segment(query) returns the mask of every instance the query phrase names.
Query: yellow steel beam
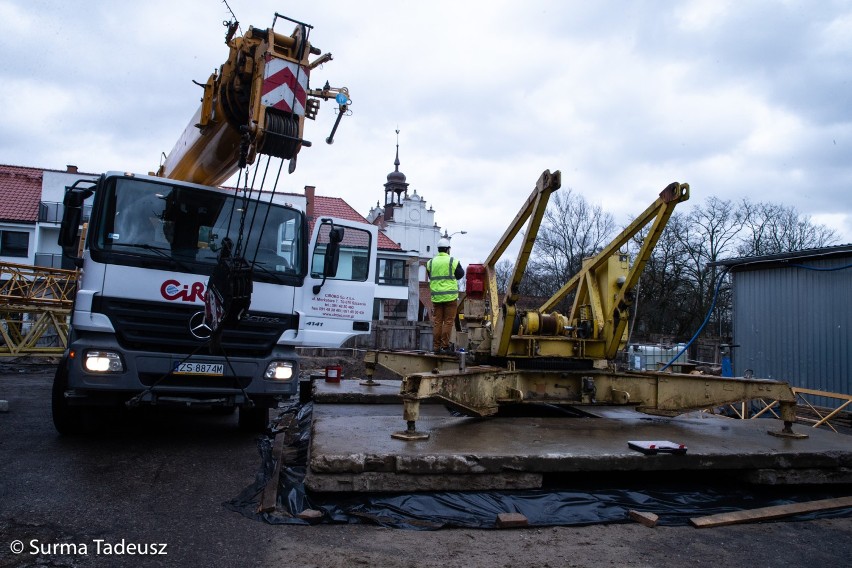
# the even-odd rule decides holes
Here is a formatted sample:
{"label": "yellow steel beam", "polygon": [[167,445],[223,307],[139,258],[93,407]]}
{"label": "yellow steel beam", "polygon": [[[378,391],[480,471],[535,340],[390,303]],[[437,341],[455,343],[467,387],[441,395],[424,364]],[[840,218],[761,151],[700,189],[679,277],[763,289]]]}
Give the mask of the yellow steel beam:
{"label": "yellow steel beam", "polygon": [[[632,304],[632,292],[660,236],[677,204],[689,199],[689,185],[675,182],[666,187],[655,201],[598,254],[584,263],[581,270],[575,275],[538,309],[542,313],[550,311],[568,294],[576,291],[575,301],[568,319],[575,323],[579,317],[578,308],[583,305],[591,305],[594,313],[594,321],[604,325],[605,333],[595,330],[592,337],[604,339],[605,343],[604,356],[608,359],[614,358],[620,347],[630,314],[629,309]],[[618,271],[611,261],[627,243],[649,223],[652,224],[633,263],[625,273]],[[598,312],[605,309],[604,315]]]}
{"label": "yellow steel beam", "polygon": [[[0,306],[0,357],[7,356],[36,355],[61,355],[67,346],[70,315],[70,308],[66,308],[41,305],[11,305],[5,304]],[[43,346],[37,345],[51,330],[55,331],[55,337],[58,345]]]}
{"label": "yellow steel beam", "polygon": [[77,276],[77,270],[69,270],[8,263],[0,263],[0,301],[4,304],[40,304],[65,307],[71,307],[76,288]]}
{"label": "yellow steel beam", "polygon": [[[492,324],[496,341],[492,342],[492,354],[499,356],[505,355],[513,327],[516,314],[514,306],[518,298],[518,288],[522,279],[551,194],[561,188],[561,172],[545,170],[537,181],[535,187],[526,201],[485,261],[489,292],[488,299]],[[522,228],[526,222],[526,227],[514,270],[507,287],[504,311],[500,306],[497,292],[495,266]]]}
{"label": "yellow steel beam", "polygon": [[573,371],[507,370],[495,367],[476,366],[462,371],[448,369],[414,374],[404,377],[400,393],[407,406],[406,416],[417,416],[416,404],[421,400],[436,398],[472,416],[487,416],[495,414],[501,404],[541,403],[577,406],[600,404],[611,405],[634,405],[640,411],[651,414],[676,415],[688,411],[720,406],[742,401],[768,398],[778,401],[786,431],[795,420],[796,397],[788,383],[773,380],[646,372],[624,372],[597,370]]}

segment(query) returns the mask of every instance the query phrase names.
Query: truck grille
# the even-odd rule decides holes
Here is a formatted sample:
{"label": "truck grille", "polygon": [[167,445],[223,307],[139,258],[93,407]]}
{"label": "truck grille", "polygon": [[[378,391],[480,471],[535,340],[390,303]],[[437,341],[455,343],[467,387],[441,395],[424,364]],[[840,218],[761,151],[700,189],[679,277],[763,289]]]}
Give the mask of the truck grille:
{"label": "truck grille", "polygon": [[[204,308],[197,306],[180,306],[155,302],[97,297],[93,303],[93,311],[106,315],[114,325],[119,343],[125,349],[183,354],[191,353],[197,350],[201,353],[207,352],[205,342],[194,337],[189,330],[189,317]],[[298,316],[262,313],[249,311],[249,316],[232,329],[226,329],[222,335],[221,345],[226,355],[234,357],[265,357],[270,354],[280,336],[286,329],[298,329]]]}

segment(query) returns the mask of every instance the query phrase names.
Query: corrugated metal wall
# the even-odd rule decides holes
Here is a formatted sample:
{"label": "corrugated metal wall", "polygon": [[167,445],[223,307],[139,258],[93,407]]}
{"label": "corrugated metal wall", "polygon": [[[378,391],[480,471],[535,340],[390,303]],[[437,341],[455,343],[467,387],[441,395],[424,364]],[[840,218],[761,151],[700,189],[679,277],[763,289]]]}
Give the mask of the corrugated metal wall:
{"label": "corrugated metal wall", "polygon": [[[733,271],[733,312],[734,342],[733,363],[735,375],[740,376],[751,368],[755,377],[783,380],[794,386],[852,395],[852,269],[825,271],[777,265],[768,267]],[[852,264],[852,254],[826,259],[799,259],[790,263],[815,268],[835,268]],[[814,401],[821,406],[837,407],[837,400],[823,399]]]}

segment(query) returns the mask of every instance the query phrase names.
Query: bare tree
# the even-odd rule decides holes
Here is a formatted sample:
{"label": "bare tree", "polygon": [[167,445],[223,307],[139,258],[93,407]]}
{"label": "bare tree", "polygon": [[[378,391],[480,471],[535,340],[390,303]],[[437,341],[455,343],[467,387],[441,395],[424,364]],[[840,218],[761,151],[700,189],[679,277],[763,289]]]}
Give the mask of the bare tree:
{"label": "bare tree", "polygon": [[[683,308],[692,290],[685,275],[686,261],[684,248],[679,237],[684,231],[685,216],[675,211],[669,220],[654,249],[637,286],[637,296],[635,312],[635,325],[631,334],[649,339],[653,336],[661,336],[681,337],[691,322],[691,316],[686,318]],[[647,227],[633,239],[636,247],[640,247],[647,233]]]}
{"label": "bare tree", "polygon": [[685,275],[691,291],[682,308],[685,312],[690,329],[698,329],[711,305],[722,269],[714,265],[715,262],[732,255],[738,242],[737,238],[742,226],[742,214],[730,200],[722,200],[712,196],[707,198],[703,204],[695,207],[690,211],[681,227],[678,238],[681,242],[686,263]]}
{"label": "bare tree", "polygon": [[[723,336],[729,333],[730,290],[723,269],[714,265],[718,261],[735,256],[764,255],[830,245],[837,242],[837,234],[829,228],[812,222],[808,217],[799,215],[795,208],[770,203],[734,202],[710,196],[688,211],[677,211],[671,217],[646,266],[637,291],[635,335],[647,339],[664,336],[680,341],[689,340],[707,319],[706,333]],[[521,294],[548,298],[580,269],[584,258],[597,254],[613,236],[615,225],[612,215],[588,203],[583,197],[569,192],[554,195],[543,220],[527,270],[521,283]],[[507,260],[503,267],[506,281],[510,277],[512,266]],[[642,231],[633,241],[639,247],[646,235]],[[715,298],[715,309],[708,315]]]}
{"label": "bare tree", "polygon": [[584,258],[595,254],[608,243],[614,232],[615,222],[612,214],[606,212],[598,205],[589,204],[582,196],[574,193],[570,189],[563,193],[555,193],[545,213],[528,269],[527,293],[532,294],[533,290],[539,295],[548,297],[554,293],[572,276],[580,270]]}
{"label": "bare tree", "polygon": [[744,198],[740,206],[744,226],[741,237],[741,242],[737,250],[738,256],[758,256],[790,252],[810,248],[817,248],[838,243],[838,236],[836,232],[824,225],[812,223],[810,217],[801,215],[795,208],[773,203],[763,202],[754,203]]}
{"label": "bare tree", "polygon": [[510,279],[514,270],[514,263],[507,259],[502,259],[496,263],[495,268],[496,286],[497,284],[498,293],[502,296],[506,293]]}

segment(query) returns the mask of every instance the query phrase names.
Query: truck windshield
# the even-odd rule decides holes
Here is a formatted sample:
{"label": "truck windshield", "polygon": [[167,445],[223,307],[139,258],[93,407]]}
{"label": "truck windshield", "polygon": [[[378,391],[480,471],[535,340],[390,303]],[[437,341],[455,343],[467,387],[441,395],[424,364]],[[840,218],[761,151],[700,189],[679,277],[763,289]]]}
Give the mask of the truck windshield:
{"label": "truck windshield", "polygon": [[140,264],[209,274],[215,265],[224,240],[229,237],[235,247],[239,244],[243,258],[255,265],[256,279],[262,280],[300,274],[302,263],[302,214],[297,210],[282,205],[246,200],[232,193],[213,189],[209,190],[131,178],[115,178],[107,186],[102,197],[91,243],[93,254],[110,254],[110,262],[125,264]]}

